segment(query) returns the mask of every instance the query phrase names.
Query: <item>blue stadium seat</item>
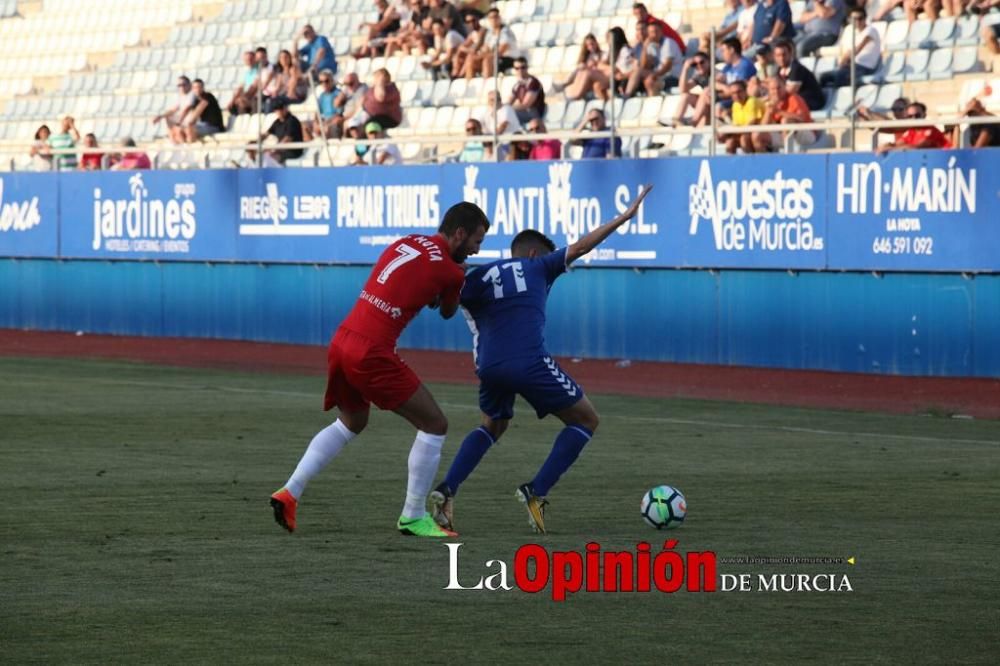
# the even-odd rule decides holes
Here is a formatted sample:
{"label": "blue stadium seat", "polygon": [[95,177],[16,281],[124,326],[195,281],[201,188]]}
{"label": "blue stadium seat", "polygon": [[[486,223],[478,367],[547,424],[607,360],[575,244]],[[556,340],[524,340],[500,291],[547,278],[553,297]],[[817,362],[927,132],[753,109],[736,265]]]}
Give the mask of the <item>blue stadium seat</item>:
{"label": "blue stadium seat", "polygon": [[925,48],[930,45],[929,41],[933,24],[933,21],[926,19],[918,19],[911,24],[907,38],[907,43],[910,49],[921,48]]}
{"label": "blue stadium seat", "polygon": [[952,65],[953,74],[963,74],[981,71],[982,67],[979,61],[978,46],[960,46],[955,49]]}
{"label": "blue stadium seat", "polygon": [[833,71],[838,66],[835,58],[831,56],[822,56],[816,62],[814,72],[818,80],[824,73]]}
{"label": "blue stadium seat", "polygon": [[907,81],[920,81],[927,80],[928,76],[928,67],[930,56],[930,51],[923,49],[916,49],[907,53],[904,69],[904,73]]}
{"label": "blue stadium seat", "polygon": [[906,50],[908,43],[908,35],[910,27],[909,23],[903,20],[889,22],[883,42],[883,49],[888,51],[901,50]]}
{"label": "blue stadium seat", "polygon": [[566,103],[565,113],[563,120],[563,127],[574,127],[579,124],[583,117],[585,102],[581,100],[574,100]]}
{"label": "blue stadium seat", "polygon": [[955,35],[957,31],[957,22],[955,18],[951,17],[940,18],[935,21],[928,40],[929,44],[939,49],[953,46],[955,41]]}
{"label": "blue stadium seat", "polygon": [[954,52],[951,48],[939,48],[931,53],[930,61],[928,67],[928,74],[930,79],[935,80],[951,79],[954,75],[952,69],[953,56]]}
{"label": "blue stadium seat", "polygon": [[980,26],[980,20],[978,15],[965,15],[957,19],[957,28],[955,38],[955,42],[956,46],[969,46],[978,45],[980,40],[979,32]]}

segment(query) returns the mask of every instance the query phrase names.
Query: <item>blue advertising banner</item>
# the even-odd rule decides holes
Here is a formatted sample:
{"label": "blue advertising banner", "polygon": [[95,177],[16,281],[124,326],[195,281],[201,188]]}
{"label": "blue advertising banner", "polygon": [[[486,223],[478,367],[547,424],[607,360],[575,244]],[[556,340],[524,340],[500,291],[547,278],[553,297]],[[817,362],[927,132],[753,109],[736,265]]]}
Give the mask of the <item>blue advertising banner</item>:
{"label": "blue advertising banner", "polygon": [[60,255],[64,257],[89,258],[177,260],[239,260],[236,250],[235,208],[236,204],[236,171],[125,171],[119,172],[95,172],[58,175],[61,217]]}
{"label": "blue advertising banner", "polygon": [[127,259],[372,264],[385,246],[408,233],[433,233],[448,207],[463,200],[479,204],[493,223],[477,261],[506,257],[511,239],[524,228],[542,231],[560,245],[568,245],[625,210],[646,182],[656,185],[637,216],[579,263],[588,266],[1000,272],[1000,152],[986,151],[913,151],[888,155],[786,155],[648,160],[450,164],[428,166],[204,171],[164,171],[4,175],[0,180],[0,255]]}
{"label": "blue advertising banner", "polygon": [[830,234],[830,243],[827,262],[830,268],[849,270],[962,271],[1000,271],[1000,152],[994,150],[962,151],[912,151],[877,157],[866,155],[831,156],[828,171],[830,198],[827,203]]}
{"label": "blue advertising banner", "polygon": [[407,234],[436,232],[444,212],[443,206],[458,202],[456,198],[446,199],[441,196],[441,168],[436,166],[393,168],[291,169],[243,170],[238,175],[237,249],[240,259],[256,261],[334,263],[373,263],[386,245]]}
{"label": "blue advertising banner", "polygon": [[28,174],[6,173],[0,175],[0,256],[21,257],[54,257],[58,255],[59,218],[58,211],[58,185],[55,178],[48,174]]}

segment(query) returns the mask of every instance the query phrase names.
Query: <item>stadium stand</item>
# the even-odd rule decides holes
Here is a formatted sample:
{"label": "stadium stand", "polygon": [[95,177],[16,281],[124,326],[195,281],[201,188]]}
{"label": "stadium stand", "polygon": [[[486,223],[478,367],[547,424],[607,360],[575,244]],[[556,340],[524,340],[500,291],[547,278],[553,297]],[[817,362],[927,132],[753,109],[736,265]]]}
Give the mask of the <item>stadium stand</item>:
{"label": "stadium stand", "polygon": [[[224,106],[243,75],[242,52],[263,45],[273,63],[306,22],[328,37],[338,60],[337,81],[351,71],[369,83],[373,72],[385,67],[399,86],[404,107],[402,124],[388,133],[398,143],[405,162],[440,159],[460,153],[465,122],[483,102],[487,84],[481,79],[435,79],[418,53],[356,59],[351,55],[363,42],[360,25],[376,20],[377,12],[371,0],[177,0],[167,3],[152,1],[0,0],[0,40],[5,46],[0,74],[0,169],[31,169],[29,146],[39,125],[57,126],[64,115],[74,116],[82,134],[94,133],[101,145],[113,145],[131,136],[162,166],[228,166],[245,158],[245,145],[272,122],[249,113],[227,118],[229,132],[203,140],[214,149],[207,161],[195,160],[169,142],[165,128],[150,121],[175,98],[174,80],[181,74],[201,78]],[[882,62],[878,72],[861,80],[854,96],[848,87],[828,91],[826,107],[813,113],[814,120],[843,118],[860,104],[885,113],[894,99],[902,95],[925,102],[933,115],[957,114],[977,94],[988,111],[1000,112],[1000,58],[988,53],[983,43],[984,25],[1000,22],[1000,10],[993,8],[987,13],[907,21],[899,8],[873,25],[882,37]],[[601,41],[609,28],[620,25],[632,41],[636,24],[631,0],[502,0],[496,4],[546,92],[548,108],[544,124],[552,131],[576,129],[588,108],[607,108],[602,100],[566,100],[554,84],[573,73],[584,37],[592,32]],[[614,100],[616,127],[649,131],[625,138],[625,154],[649,157],[708,152],[707,137],[671,132],[667,127],[680,98],[675,87],[658,96]],[[722,0],[649,0],[648,10],[682,32],[690,56],[698,47],[698,36],[719,25],[728,11]],[[333,141],[327,146],[319,144],[288,165],[342,165],[355,162],[354,146]],[[836,67],[837,46],[830,46],[801,61],[818,76]],[[811,150],[843,149],[846,131],[829,132],[833,140],[817,143]],[[317,105],[312,97],[290,107],[299,118],[311,118]],[[419,134],[440,136],[437,147],[406,141]],[[499,81],[505,97],[516,78],[508,72]],[[791,2],[793,17],[803,14],[805,2]],[[859,134],[859,147],[868,146],[869,132]],[[870,2],[868,9],[872,16],[878,3]]]}

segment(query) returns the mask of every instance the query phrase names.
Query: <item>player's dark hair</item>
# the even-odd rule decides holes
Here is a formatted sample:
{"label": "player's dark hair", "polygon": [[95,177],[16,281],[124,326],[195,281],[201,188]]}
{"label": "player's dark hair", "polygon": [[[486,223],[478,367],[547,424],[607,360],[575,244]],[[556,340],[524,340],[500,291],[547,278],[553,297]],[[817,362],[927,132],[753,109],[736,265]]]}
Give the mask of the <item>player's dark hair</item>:
{"label": "player's dark hair", "polygon": [[475,234],[481,225],[488,231],[491,224],[484,212],[475,204],[468,202],[461,202],[449,208],[444,217],[438,231],[448,236],[452,236],[460,227],[470,235]]}
{"label": "player's dark hair", "polygon": [[545,235],[537,230],[529,229],[525,229],[516,235],[511,243],[511,251],[512,255],[518,256],[523,249],[526,252],[532,249],[540,249],[544,248],[547,252],[553,252],[556,248],[555,243]]}

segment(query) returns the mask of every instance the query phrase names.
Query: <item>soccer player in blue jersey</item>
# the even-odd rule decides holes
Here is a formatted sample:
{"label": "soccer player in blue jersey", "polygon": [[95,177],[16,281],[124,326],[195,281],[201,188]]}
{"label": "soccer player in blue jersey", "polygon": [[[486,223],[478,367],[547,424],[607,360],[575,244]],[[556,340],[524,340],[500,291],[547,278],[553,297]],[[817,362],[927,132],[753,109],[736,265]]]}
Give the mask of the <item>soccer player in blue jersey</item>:
{"label": "soccer player in blue jersey", "polygon": [[544,335],[546,299],[553,284],[572,262],[587,254],[635,215],[652,186],[647,184],[625,212],[564,248],[556,250],[555,244],[541,232],[525,229],[511,241],[511,259],[501,259],[468,272],[461,294],[461,302],[473,333],[482,423],[465,438],[443,482],[429,495],[437,524],[453,530],[454,498],[459,488],[510,424],[516,395],[521,395],[535,410],[540,419],[552,413],[566,425],[557,435],[551,452],[532,481],[518,486],[515,497],[525,505],[533,530],[545,533],[544,516],[547,493],[577,458],[598,427],[598,414],[580,386],[561,369],[545,348]]}

